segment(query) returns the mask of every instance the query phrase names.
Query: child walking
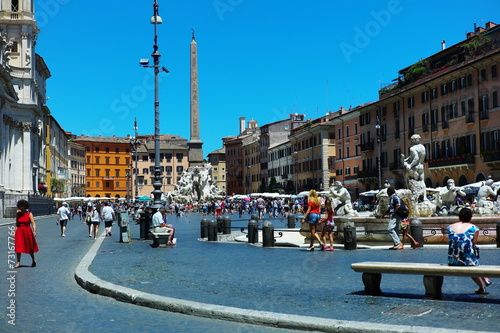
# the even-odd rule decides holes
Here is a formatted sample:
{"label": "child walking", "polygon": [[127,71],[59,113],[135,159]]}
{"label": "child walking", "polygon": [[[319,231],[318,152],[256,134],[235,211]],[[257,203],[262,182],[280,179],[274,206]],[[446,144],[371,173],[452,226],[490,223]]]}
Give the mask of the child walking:
{"label": "child walking", "polygon": [[329,238],[330,242],[330,247],[325,247],[326,252],[327,251],[332,251],[334,250],[333,245],[333,230],[335,226],[334,219],[333,220],[334,214],[334,212],[332,207],[332,203],[330,198],[326,198],[325,203],[326,217],[320,220],[320,223],[326,221],[326,223],[322,230],[321,237],[323,241],[323,244],[327,245],[326,244],[326,234],[328,233]]}

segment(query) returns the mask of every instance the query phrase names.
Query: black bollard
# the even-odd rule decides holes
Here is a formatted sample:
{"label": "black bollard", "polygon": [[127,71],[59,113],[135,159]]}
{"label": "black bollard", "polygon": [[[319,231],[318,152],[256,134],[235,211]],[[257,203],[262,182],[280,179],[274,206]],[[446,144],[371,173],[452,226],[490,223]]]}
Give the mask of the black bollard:
{"label": "black bollard", "polygon": [[[354,225],[354,224],[349,225],[348,223],[344,228],[344,249],[347,250],[356,250],[357,248],[356,229]],[[313,235],[310,236],[313,237]]]}
{"label": "black bollard", "polygon": [[409,230],[411,235],[415,240],[415,241],[419,243],[418,248],[422,248],[424,244],[423,231],[423,226],[420,220],[416,219],[413,219],[410,223],[410,230]]}
{"label": "black bollard", "polygon": [[258,243],[258,221],[255,219],[251,219],[248,224],[248,242],[252,244]]}
{"label": "black bollard", "polygon": [[218,216],[217,219],[217,231],[218,233],[222,233],[223,231],[223,216]]}
{"label": "black bollard", "polygon": [[208,222],[208,241],[217,241],[217,222],[213,220],[212,220]]}
{"label": "black bollard", "polygon": [[295,215],[291,213],[289,213],[287,218],[288,220],[288,228],[295,228]]}
{"label": "black bollard", "polygon": [[200,238],[206,238],[208,235],[208,229],[207,231],[208,225],[208,219],[203,217],[200,223]]}
{"label": "black bollard", "polygon": [[496,242],[497,248],[500,248],[500,222],[497,222],[496,231]]}
{"label": "black bollard", "polygon": [[263,247],[274,247],[274,227],[272,223],[268,221],[265,221],[263,225]]}
{"label": "black bollard", "polygon": [[230,216],[227,215],[223,217],[223,234],[231,234],[231,220]]}
{"label": "black bollard", "polygon": [[259,215],[257,214],[252,214],[250,218],[251,220],[255,220],[258,221],[259,219]]}

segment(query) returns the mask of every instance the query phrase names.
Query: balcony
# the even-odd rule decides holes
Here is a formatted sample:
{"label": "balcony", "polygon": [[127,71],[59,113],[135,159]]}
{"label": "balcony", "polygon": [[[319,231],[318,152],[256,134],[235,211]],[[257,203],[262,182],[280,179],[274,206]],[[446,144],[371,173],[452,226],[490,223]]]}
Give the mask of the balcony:
{"label": "balcony", "polygon": [[428,166],[429,168],[436,167],[441,167],[466,164],[471,164],[475,163],[474,156],[472,155],[459,155],[457,156],[447,157],[432,159],[431,158],[428,162]]}
{"label": "balcony", "polygon": [[372,170],[364,170],[359,172],[358,174],[358,178],[377,178],[378,176],[378,170],[374,169]]}
{"label": "balcony", "polygon": [[484,162],[493,162],[500,161],[500,151],[492,151],[486,152],[486,151],[482,153],[482,154]]}
{"label": "balcony", "polygon": [[361,152],[369,151],[373,151],[374,149],[374,141],[372,141],[362,144],[361,145]]}
{"label": "balcony", "polygon": [[390,167],[389,167],[391,171],[398,170],[402,169],[402,165],[401,161],[396,161],[398,162],[390,163]]}

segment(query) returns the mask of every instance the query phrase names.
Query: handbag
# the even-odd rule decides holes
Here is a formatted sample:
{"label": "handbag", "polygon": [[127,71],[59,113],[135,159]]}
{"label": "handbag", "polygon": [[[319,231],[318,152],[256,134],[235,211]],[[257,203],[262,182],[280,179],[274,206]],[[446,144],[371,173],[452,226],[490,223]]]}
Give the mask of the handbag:
{"label": "handbag", "polygon": [[478,258],[480,258],[480,253],[479,248],[475,243],[473,246],[473,251],[474,255]]}

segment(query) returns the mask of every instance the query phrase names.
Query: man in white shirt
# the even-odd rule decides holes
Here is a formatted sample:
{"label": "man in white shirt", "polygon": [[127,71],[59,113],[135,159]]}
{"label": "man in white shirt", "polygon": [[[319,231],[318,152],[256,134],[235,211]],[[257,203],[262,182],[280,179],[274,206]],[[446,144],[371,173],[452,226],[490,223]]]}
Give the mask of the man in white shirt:
{"label": "man in white shirt", "polygon": [[67,209],[68,204],[67,202],[63,202],[62,206],[57,210],[57,219],[56,223],[60,224],[61,231],[61,235],[62,237],[66,237],[65,232],[67,224],[68,218],[69,220],[70,212],[68,208]]}
{"label": "man in white shirt", "polygon": [[111,208],[109,202],[104,202],[104,207],[101,212],[102,220],[104,221],[105,225],[106,233],[106,237],[111,236],[111,232],[113,221],[115,218],[115,213],[112,207]]}
{"label": "man in white shirt", "polygon": [[166,210],[164,207],[160,207],[154,215],[153,215],[151,224],[151,228],[159,227],[161,223],[166,223],[167,218],[166,217]]}

